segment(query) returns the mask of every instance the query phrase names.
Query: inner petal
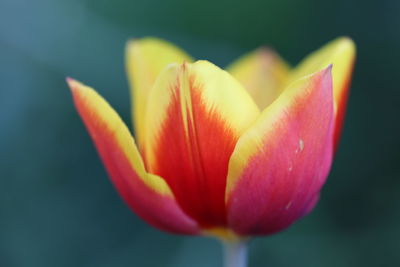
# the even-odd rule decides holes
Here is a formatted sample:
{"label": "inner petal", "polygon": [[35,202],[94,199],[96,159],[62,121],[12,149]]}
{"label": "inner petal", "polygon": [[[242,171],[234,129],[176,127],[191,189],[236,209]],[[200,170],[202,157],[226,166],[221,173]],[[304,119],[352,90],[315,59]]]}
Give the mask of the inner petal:
{"label": "inner petal", "polygon": [[216,66],[206,61],[198,61],[192,64],[170,65],[160,74],[150,94],[146,121],[146,139],[144,151],[148,171],[164,178],[170,187],[183,210],[194,219],[205,229],[226,226],[225,189],[229,158],[239,137],[255,120],[259,114],[259,109],[244,88],[230,75]]}
{"label": "inner petal", "polygon": [[159,152],[155,158],[154,168],[150,171],[163,177],[170,186],[183,210],[195,219],[204,227],[226,226],[226,209],[224,200],[228,162],[238,138],[213,107],[208,108],[202,100],[200,84],[194,84],[194,80],[189,78],[189,90],[181,90],[182,83],[177,83],[172,90],[172,100],[168,108],[166,117],[158,138],[156,148]]}

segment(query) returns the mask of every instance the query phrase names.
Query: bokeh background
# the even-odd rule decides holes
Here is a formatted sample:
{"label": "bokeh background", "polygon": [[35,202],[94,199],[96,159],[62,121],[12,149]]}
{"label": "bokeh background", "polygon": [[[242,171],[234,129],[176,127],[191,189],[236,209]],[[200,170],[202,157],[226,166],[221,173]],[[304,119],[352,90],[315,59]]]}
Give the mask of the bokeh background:
{"label": "bokeh background", "polygon": [[358,47],[358,55],[343,137],[333,168],[319,204],[312,214],[281,234],[255,240],[251,243],[250,267],[328,266],[400,266],[400,164],[399,87],[400,5],[399,0],[361,1],[338,0],[334,1],[310,0],[306,1],[206,0],[198,1],[160,0],[0,0],[0,267],[82,267],[169,266],[174,267],[201,266],[216,267],[222,264],[221,248],[214,239],[174,236],[157,231],[144,223],[125,206],[109,182],[86,131],[72,104],[70,93],[64,80],[67,75],[94,86],[117,110],[130,126],[130,108],[128,87],[124,70],[124,44],[128,38],[152,35],[167,39],[179,45],[197,58],[210,60],[223,67],[243,53],[262,45],[274,47],[289,63],[296,64],[305,55],[338,36],[347,35],[354,39]]}

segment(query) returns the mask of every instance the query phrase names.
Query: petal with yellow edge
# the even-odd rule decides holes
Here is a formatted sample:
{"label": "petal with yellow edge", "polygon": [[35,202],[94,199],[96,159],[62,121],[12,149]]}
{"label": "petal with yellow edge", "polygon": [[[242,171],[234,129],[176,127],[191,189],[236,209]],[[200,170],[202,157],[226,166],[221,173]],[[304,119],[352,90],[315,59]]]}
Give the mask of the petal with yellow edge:
{"label": "petal with yellow edge", "polygon": [[143,219],[154,226],[170,232],[185,234],[196,234],[199,230],[197,223],[184,213],[176,202],[174,197],[168,185],[161,177],[147,173],[140,155],[133,138],[128,129],[119,116],[105,100],[96,92],[91,88],[84,85],[72,79],[68,79],[68,83],[71,89],[76,107],[93,140],[99,154],[105,166],[114,185],[127,204]]}
{"label": "petal with yellow edge", "polygon": [[229,158],[239,137],[256,119],[260,113],[257,106],[243,87],[225,71],[206,61],[198,61],[192,64],[171,65],[161,73],[152,90],[149,98],[146,122],[146,141],[144,149],[148,170],[163,177],[169,185],[182,209],[199,223],[204,229],[226,226],[225,189]]}
{"label": "petal with yellow edge", "polygon": [[308,56],[293,70],[290,78],[290,82],[309,74],[321,70],[330,64],[333,64],[332,72],[334,101],[335,105],[335,132],[334,136],[335,144],[335,148],[337,147],[341,132],[348,96],[350,83],[352,74],[356,51],[355,46],[352,40],[346,37],[341,37],[329,43],[318,50],[312,53]]}
{"label": "petal with yellow edge", "polygon": [[241,235],[256,235],[269,234],[282,230],[309,211],[315,205],[316,197],[326,178],[332,161],[333,109],[331,67],[299,80],[290,85],[270,106],[265,109],[257,120],[240,138],[230,159],[226,195],[229,228]]}
{"label": "petal with yellow edge", "polygon": [[289,65],[273,51],[267,48],[260,48],[240,58],[227,67],[227,71],[239,81],[249,93],[257,104],[259,108],[263,110],[277,98],[283,89],[289,74]]}
{"label": "petal with yellow edge", "polygon": [[132,112],[133,124],[135,128],[136,138],[141,149],[145,133],[144,121],[146,108],[148,100],[148,95],[156,79],[160,73],[168,64],[175,63],[192,62],[191,57],[186,53],[177,47],[170,43],[157,38],[147,37],[149,38],[137,39],[139,40],[134,39],[128,42],[126,48],[126,66],[127,74],[131,89],[132,105],[133,105]]}

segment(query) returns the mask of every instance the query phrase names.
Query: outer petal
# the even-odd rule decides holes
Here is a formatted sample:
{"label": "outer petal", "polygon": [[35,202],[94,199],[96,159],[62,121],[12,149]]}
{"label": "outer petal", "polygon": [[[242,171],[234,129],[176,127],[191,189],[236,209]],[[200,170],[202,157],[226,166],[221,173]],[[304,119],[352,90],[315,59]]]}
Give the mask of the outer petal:
{"label": "outer petal", "polygon": [[186,213],[195,219],[205,228],[226,225],[225,203],[224,199],[228,161],[238,138],[259,115],[259,110],[246,91],[226,72],[206,61],[199,61],[193,64],[171,65],[161,74],[152,90],[148,105],[145,153],[149,171],[164,177],[174,193],[178,202]]}
{"label": "outer petal", "polygon": [[240,235],[250,235],[269,234],[283,229],[309,211],[316,202],[315,197],[318,193],[326,178],[331,164],[332,154],[333,108],[332,87],[330,67],[311,76],[299,80],[286,89],[280,97],[264,111],[256,122],[239,140],[230,160],[226,194],[229,226]]}
{"label": "outer petal", "polygon": [[340,137],[348,96],[348,91],[352,74],[355,56],[355,46],[352,40],[345,37],[341,37],[331,42],[315,52],[306,57],[294,70],[291,75],[291,82],[311,73],[321,70],[330,64],[333,64],[332,74],[333,84],[333,91],[335,103],[335,133],[334,137],[335,141],[335,147],[336,149]]}
{"label": "outer petal", "polygon": [[71,89],[76,107],[84,122],[94,142],[100,156],[107,170],[114,185],[122,197],[133,210],[146,221],[154,226],[167,231],[186,234],[194,234],[198,232],[197,224],[182,211],[176,202],[170,188],[162,178],[155,175],[148,174],[145,169],[140,155],[137,149],[133,139],[126,126],[117,114],[102,97],[97,94],[93,89],[89,88],[74,80],[68,78],[68,83]]}
{"label": "outer petal", "polygon": [[274,51],[266,48],[260,48],[240,58],[227,68],[228,72],[232,74],[248,91],[261,110],[263,109],[273,102],[281,92],[288,77],[289,67]]}
{"label": "outer petal", "polygon": [[132,117],[134,120],[135,134],[141,148],[144,138],[144,121],[149,92],[159,74],[168,64],[177,63],[190,62],[191,60],[190,56],[170,43],[156,38],[143,38],[143,39],[128,41],[126,48],[126,63],[127,75],[130,83],[133,108],[132,109]]}

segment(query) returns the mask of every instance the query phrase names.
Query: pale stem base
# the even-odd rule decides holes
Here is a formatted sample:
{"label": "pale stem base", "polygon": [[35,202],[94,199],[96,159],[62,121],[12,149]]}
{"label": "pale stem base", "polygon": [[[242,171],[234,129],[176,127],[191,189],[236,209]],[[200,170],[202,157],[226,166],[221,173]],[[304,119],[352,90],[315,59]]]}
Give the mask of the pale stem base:
{"label": "pale stem base", "polygon": [[247,242],[243,241],[239,241],[237,242],[223,242],[224,250],[224,267],[247,267]]}

